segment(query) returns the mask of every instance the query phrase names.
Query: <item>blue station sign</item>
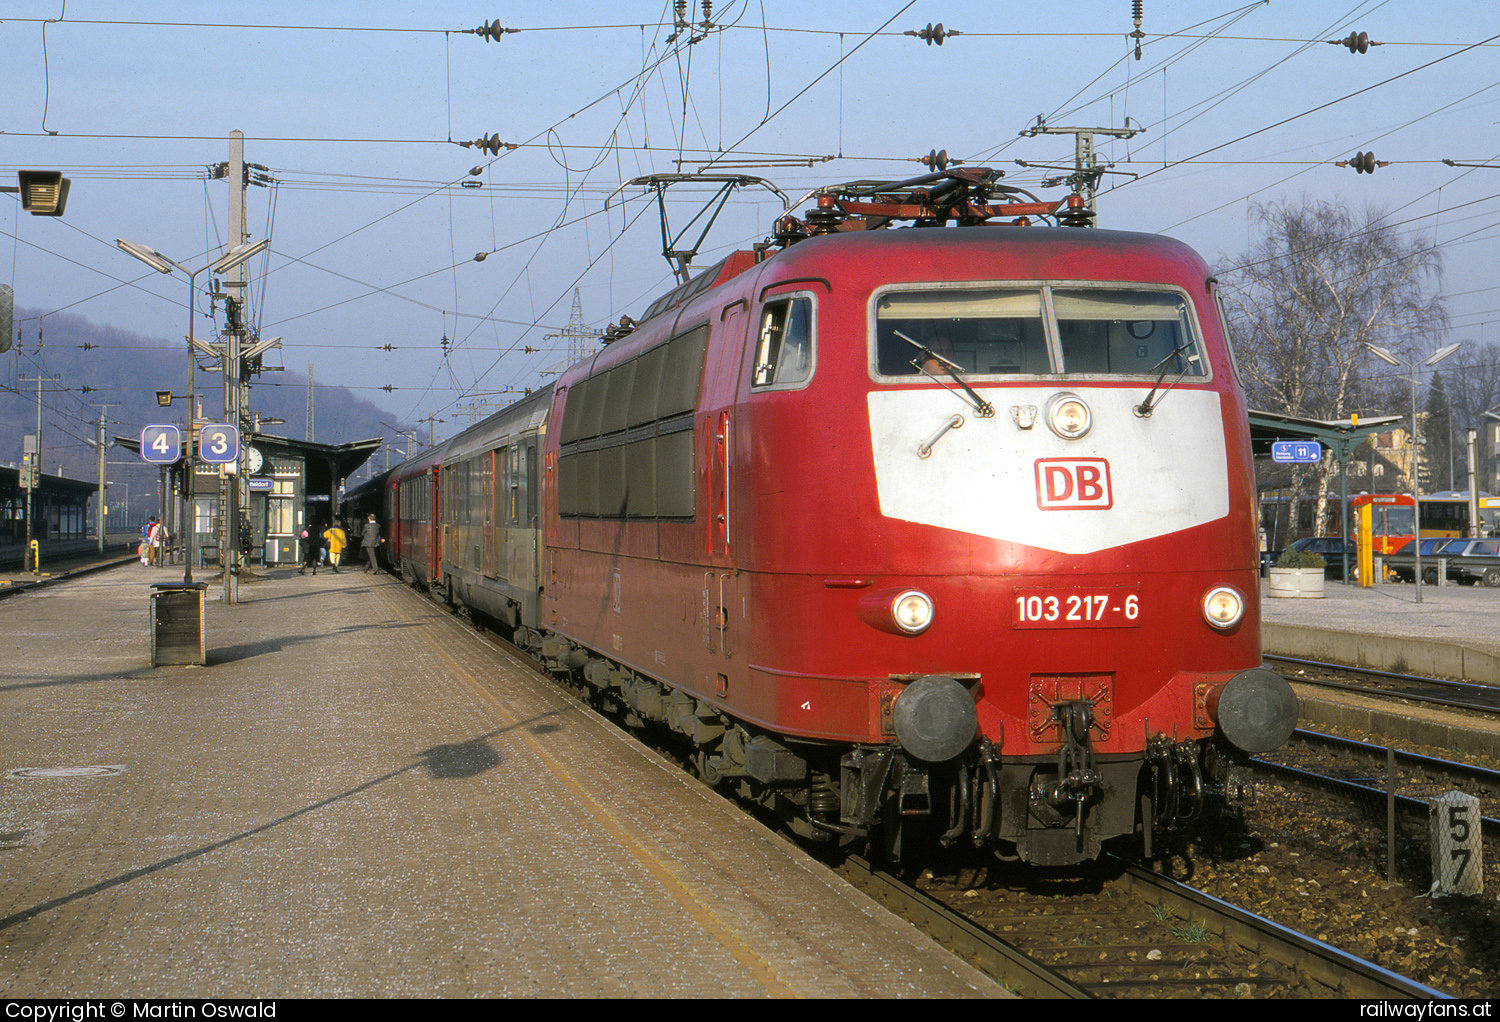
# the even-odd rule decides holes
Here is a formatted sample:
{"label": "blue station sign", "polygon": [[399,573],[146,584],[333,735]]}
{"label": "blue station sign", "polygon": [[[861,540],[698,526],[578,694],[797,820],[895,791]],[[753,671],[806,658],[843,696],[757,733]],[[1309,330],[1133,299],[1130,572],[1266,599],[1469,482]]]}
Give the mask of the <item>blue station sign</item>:
{"label": "blue station sign", "polygon": [[142,428],[140,443],[140,455],[144,461],[154,464],[172,464],[179,460],[182,452],[181,435],[178,426],[167,424],[148,424]]}
{"label": "blue station sign", "polygon": [[199,433],[199,457],[203,462],[213,464],[228,464],[236,462],[239,456],[239,433],[237,428],[231,425],[217,424],[208,424],[201,427]]}
{"label": "blue station sign", "polygon": [[1306,441],[1277,441],[1272,443],[1272,461],[1279,463],[1304,464],[1315,464],[1321,462],[1323,455],[1323,447],[1318,441],[1308,440]]}

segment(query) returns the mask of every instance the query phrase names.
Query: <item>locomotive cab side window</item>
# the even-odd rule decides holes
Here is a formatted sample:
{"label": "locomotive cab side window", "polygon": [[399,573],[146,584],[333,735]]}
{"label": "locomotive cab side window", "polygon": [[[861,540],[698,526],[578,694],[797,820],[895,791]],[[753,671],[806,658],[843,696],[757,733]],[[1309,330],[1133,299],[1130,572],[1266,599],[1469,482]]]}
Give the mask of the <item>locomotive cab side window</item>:
{"label": "locomotive cab side window", "polygon": [[773,302],[766,305],[762,315],[756,351],[753,386],[757,388],[800,384],[810,377],[813,364],[813,323],[812,300],[804,296]]}

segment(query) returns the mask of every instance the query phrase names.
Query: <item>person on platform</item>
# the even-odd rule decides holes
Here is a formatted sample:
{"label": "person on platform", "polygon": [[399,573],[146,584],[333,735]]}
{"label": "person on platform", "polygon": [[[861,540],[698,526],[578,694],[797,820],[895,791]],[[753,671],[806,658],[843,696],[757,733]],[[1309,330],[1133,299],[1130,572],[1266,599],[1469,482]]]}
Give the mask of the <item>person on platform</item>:
{"label": "person on platform", "polygon": [[164,563],[163,556],[167,538],[167,533],[164,523],[152,519],[149,527],[148,544],[148,555],[150,564],[154,566],[160,566]]}
{"label": "person on platform", "polygon": [[362,549],[366,565],[365,572],[370,573],[377,572],[376,557],[377,547],[385,541],[380,536],[380,528],[375,516],[372,512],[368,517],[362,531]]}
{"label": "person on platform", "polygon": [[333,572],[339,573],[339,565],[342,553],[348,542],[347,535],[338,521],[334,521],[327,530],[322,533],[323,538],[328,549],[328,560]]}
{"label": "person on platform", "polygon": [[312,573],[315,577],[317,571],[318,559],[321,547],[315,525],[310,524],[301,531],[300,536],[303,547],[303,565],[299,570],[299,574],[305,575],[308,568],[312,568]]}

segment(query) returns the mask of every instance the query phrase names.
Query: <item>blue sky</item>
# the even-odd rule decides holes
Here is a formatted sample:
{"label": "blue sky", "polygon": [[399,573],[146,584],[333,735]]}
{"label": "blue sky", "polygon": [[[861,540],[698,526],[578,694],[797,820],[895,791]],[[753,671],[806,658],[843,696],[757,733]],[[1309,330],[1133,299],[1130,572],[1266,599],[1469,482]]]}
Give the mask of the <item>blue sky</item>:
{"label": "blue sky", "polygon": [[[264,336],[282,335],[287,382],[314,364],[319,383],[349,385],[408,421],[477,400],[503,405],[515,390],[544,383],[566,353],[549,335],[566,327],[576,286],[589,327],[636,314],[672,284],[652,200],[630,188],[605,211],[604,200],[624,179],[719,161],[772,180],[793,198],[830,181],[914,175],[929,149],[1005,169],[1008,181],[1055,198],[1063,193],[1017,163],[1071,164],[1072,137],[1021,137],[1040,113],[1057,125],[1145,128],[1134,140],[1100,143],[1117,172],[1100,200],[1101,226],[1176,235],[1218,264],[1248,248],[1250,204],[1305,197],[1386,207],[1400,228],[1445,244],[1454,340],[1500,340],[1500,290],[1491,279],[1500,243],[1500,172],[1443,165],[1500,161],[1500,41],[1467,48],[1500,33],[1500,10],[1491,3],[1145,2],[1143,60],[1131,57],[1129,0],[1059,6],[956,3],[716,2],[709,33],[691,46],[670,44],[671,3],[150,3],[10,0],[0,27],[9,75],[0,106],[0,179],[21,168],[62,168],[74,182],[64,219],[32,218],[0,196],[0,274],[25,310],[62,310],[145,335],[180,340],[187,284],[157,275],[113,247],[116,236],[150,245],[195,269],[223,246],[229,189],[204,169],[227,158],[229,132],[245,131],[247,160],[266,167],[270,185],[249,190],[250,233],[274,236],[270,253],[252,264],[254,313]],[[704,245],[699,266],[764,237],[781,207],[765,190],[733,200]],[[1332,164],[1366,149],[1393,164],[1367,176]],[[1362,30],[1385,44],[1359,56],[1326,42]],[[937,21],[958,32],[939,48],[902,34]],[[454,144],[493,134],[520,147],[496,157]],[[520,31],[495,42],[462,32],[496,18]],[[693,215],[692,191],[670,210],[678,225]],[[813,166],[744,166],[824,158]]]}

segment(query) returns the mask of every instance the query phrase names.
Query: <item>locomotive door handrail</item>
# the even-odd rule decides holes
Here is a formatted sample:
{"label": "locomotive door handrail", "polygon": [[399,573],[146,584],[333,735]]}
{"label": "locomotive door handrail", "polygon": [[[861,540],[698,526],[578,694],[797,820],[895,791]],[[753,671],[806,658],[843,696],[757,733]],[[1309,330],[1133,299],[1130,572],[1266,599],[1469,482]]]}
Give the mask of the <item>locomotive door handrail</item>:
{"label": "locomotive door handrail", "polygon": [[716,618],[716,626],[719,631],[720,651],[725,658],[731,657],[729,626],[730,614],[728,605],[725,598],[725,582],[731,577],[726,573],[720,573],[719,578],[719,606]]}
{"label": "locomotive door handrail", "polygon": [[[731,574],[708,571],[704,573],[703,605],[704,643],[708,652],[718,654],[727,658],[732,656],[729,633],[730,621],[730,612],[727,600],[726,587],[731,581]],[[717,573],[717,592],[715,595],[715,577]]]}
{"label": "locomotive door handrail", "polygon": [[713,610],[711,600],[713,571],[704,572],[703,595],[703,612],[704,642],[705,647],[710,653],[714,652],[714,620],[716,616]]}

